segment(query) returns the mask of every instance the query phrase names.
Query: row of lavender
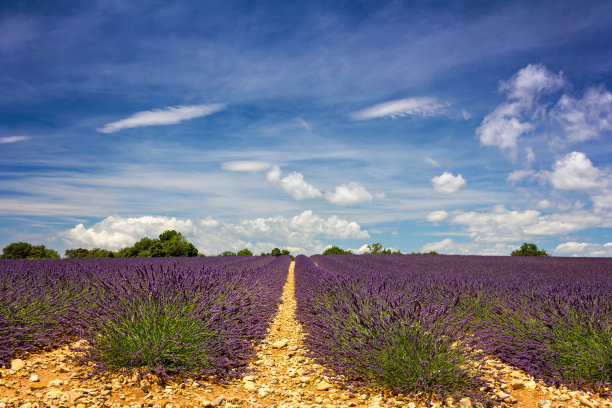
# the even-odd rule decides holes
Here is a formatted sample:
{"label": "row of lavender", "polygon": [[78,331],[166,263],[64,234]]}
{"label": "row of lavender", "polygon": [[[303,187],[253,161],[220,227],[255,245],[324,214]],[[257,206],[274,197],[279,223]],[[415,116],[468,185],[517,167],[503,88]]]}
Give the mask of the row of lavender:
{"label": "row of lavender", "polygon": [[425,393],[443,395],[469,395],[470,390],[486,390],[478,364],[486,356],[496,357],[551,384],[561,384],[603,391],[612,384],[612,259],[527,258],[414,255],[341,255],[301,257],[296,260],[296,295],[298,302],[298,317],[308,334],[306,341],[316,359],[353,380],[375,382],[404,393]]}
{"label": "row of lavender", "polygon": [[90,259],[76,260],[0,261],[0,366],[8,366],[12,359],[43,349],[50,349],[81,339],[88,339],[88,346],[82,353],[83,362],[94,363],[96,371],[108,369],[119,370],[147,367],[140,372],[152,372],[164,378],[191,375],[222,378],[236,377],[243,373],[254,353],[254,345],[262,340],[278,306],[290,261],[289,257],[219,257],[211,258]]}

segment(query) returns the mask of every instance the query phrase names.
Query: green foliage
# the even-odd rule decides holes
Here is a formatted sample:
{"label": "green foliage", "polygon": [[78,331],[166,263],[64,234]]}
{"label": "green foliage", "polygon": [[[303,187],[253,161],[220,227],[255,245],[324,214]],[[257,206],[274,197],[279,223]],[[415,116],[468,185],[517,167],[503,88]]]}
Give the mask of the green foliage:
{"label": "green foliage", "polygon": [[236,256],[236,253],[235,253],[231,251],[227,250],[223,252],[218,255],[219,256]]}
{"label": "green foliage", "polygon": [[115,253],[109,250],[99,248],[95,248],[90,250],[83,248],[74,248],[65,250],[65,257],[69,259],[84,258],[111,258],[115,257]]}
{"label": "green foliage", "polygon": [[416,255],[438,255],[440,254],[436,251],[422,252],[416,252],[412,251],[411,254]]}
{"label": "green foliage", "polygon": [[148,294],[146,299],[128,299],[123,308],[118,309],[117,315],[100,322],[97,333],[92,341],[97,358],[101,359],[110,368],[120,369],[134,367],[154,367],[163,366],[169,374],[175,374],[181,369],[196,372],[202,369],[212,368],[208,358],[210,351],[202,346],[215,334],[192,312],[199,306],[194,302],[165,302]]}
{"label": "green foliage", "polygon": [[353,252],[350,250],[344,250],[340,248],[337,246],[333,246],[329,248],[328,248],[323,251],[323,255],[340,254],[350,254]]}
{"label": "green foliage", "polygon": [[59,259],[60,255],[54,250],[48,249],[43,245],[36,245],[34,246],[28,243],[22,242],[18,242],[16,243],[12,243],[3,248],[3,253],[1,257],[3,259]]}
{"label": "green foliage", "polygon": [[253,256],[253,252],[246,248],[243,249],[237,252],[237,256]]}
{"label": "green foliage", "polygon": [[544,250],[539,250],[536,245],[537,244],[531,243],[523,243],[519,249],[512,251],[511,256],[551,256]]}
{"label": "green foliage", "polygon": [[114,253],[112,251],[104,249],[98,248],[93,248],[92,250],[88,251],[87,255],[84,257],[89,258],[112,258],[114,257]]}
{"label": "green foliage", "polygon": [[65,252],[65,258],[72,259],[80,258],[84,258],[88,256],[89,250],[84,248],[70,248],[72,249],[67,249]]}
{"label": "green foliage", "polygon": [[383,248],[381,243],[373,243],[375,244],[367,245],[368,249],[367,253],[372,254],[401,254],[401,251],[398,250],[394,251],[390,250],[392,249],[387,249]]}
{"label": "green foliage", "polygon": [[262,252],[259,256],[273,256],[278,257],[286,255],[291,257],[292,260],[296,258],[291,254],[289,250],[284,249],[282,250],[276,247],[270,253],[266,253]]}
{"label": "green foliage", "polygon": [[186,257],[197,256],[198,252],[194,245],[190,243],[184,238],[182,234],[174,230],[168,230],[159,235],[159,239],[153,239],[146,237],[137,242],[131,247],[126,247],[116,252],[115,257]]}

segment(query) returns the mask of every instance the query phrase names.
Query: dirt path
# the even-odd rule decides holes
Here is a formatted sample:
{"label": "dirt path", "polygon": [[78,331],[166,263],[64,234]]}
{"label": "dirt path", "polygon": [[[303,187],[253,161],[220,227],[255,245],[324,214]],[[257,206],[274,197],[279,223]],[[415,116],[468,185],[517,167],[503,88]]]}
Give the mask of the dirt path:
{"label": "dirt path", "polygon": [[[295,318],[296,301],[294,294],[294,263],[291,264],[278,312],[269,329],[267,337],[257,349],[257,356],[251,363],[252,374],[226,385],[194,382],[168,384],[163,387],[145,379],[127,378],[119,375],[80,381],[79,368],[69,362],[70,349],[66,347],[47,353],[32,356],[26,360],[14,360],[12,369],[0,369],[0,408],[40,408],[44,407],[69,408],[107,407],[156,408],[210,407],[231,408],[246,407],[261,408],[335,408],[354,407],[369,408],[400,407],[417,408],[425,405],[398,398],[387,398],[379,391],[353,393],[332,382],[323,374],[324,370],[308,358],[302,344],[303,334]],[[497,406],[535,408],[612,408],[612,402],[595,398],[587,394],[545,387],[525,374],[491,360],[488,369],[491,374],[498,373],[506,380],[506,384],[497,384],[499,397],[505,401]],[[471,408],[469,400],[450,405]]]}

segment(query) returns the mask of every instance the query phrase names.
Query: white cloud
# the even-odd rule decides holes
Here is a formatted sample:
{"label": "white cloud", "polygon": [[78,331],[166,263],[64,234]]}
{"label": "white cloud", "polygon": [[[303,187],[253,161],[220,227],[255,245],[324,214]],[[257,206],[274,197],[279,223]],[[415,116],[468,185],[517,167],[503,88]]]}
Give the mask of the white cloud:
{"label": "white cloud", "polygon": [[534,150],[530,147],[526,147],[525,150],[526,160],[528,164],[530,164],[534,162],[536,157],[535,154]]}
{"label": "white cloud", "polygon": [[601,217],[583,210],[576,210],[569,212],[546,215],[541,215],[540,211],[532,210],[519,211],[515,210],[508,210],[502,205],[494,207],[490,212],[458,212],[449,219],[449,223],[463,226],[474,240],[480,242],[507,242],[523,240],[541,236],[553,236],[570,233],[597,226],[601,226],[604,221]]}
{"label": "white cloud", "polygon": [[430,157],[426,157],[424,160],[431,165],[435,167],[439,167],[440,165],[440,163],[436,160]]}
{"label": "white cloud", "polygon": [[213,218],[209,216],[205,219],[199,220],[198,222],[199,226],[203,227],[204,228],[215,228],[219,226],[219,222],[218,221],[213,219]]}
{"label": "white cloud", "polygon": [[367,203],[372,201],[373,197],[361,184],[352,182],[338,186],[336,186],[334,191],[326,193],[325,197],[330,202],[337,205],[344,206],[353,205],[361,203]]}
{"label": "white cloud", "polygon": [[460,189],[466,185],[466,181],[461,174],[455,176],[451,173],[445,171],[442,175],[432,178],[431,181],[434,187],[434,190],[443,193],[447,194],[451,194],[456,192]]}
{"label": "white cloud", "polygon": [[225,109],[225,104],[208,104],[206,105],[197,105],[168,107],[161,109],[155,109],[148,111],[143,111],[135,113],[131,117],[107,124],[97,130],[102,133],[112,133],[123,129],[146,126],[164,125],[175,124],[187,120],[210,115]]}
{"label": "white cloud", "polygon": [[302,174],[297,172],[293,172],[281,179],[282,172],[278,166],[273,166],[271,170],[267,174],[267,181],[274,186],[279,187],[282,189],[294,199],[299,200],[314,199],[322,196],[322,193],[312,185],[306,182]]}
{"label": "white cloud", "polygon": [[506,179],[507,182],[515,183],[521,181],[526,178],[534,174],[535,173],[533,170],[529,169],[525,169],[521,170],[516,170],[510,173]]}
{"label": "white cloud", "polygon": [[64,241],[70,246],[77,247],[117,249],[133,244],[142,237],[156,237],[165,230],[174,229],[182,233],[202,251],[207,254],[216,254],[226,250],[238,250],[247,247],[255,253],[268,252],[274,247],[291,248],[298,253],[320,253],[326,246],[320,239],[369,239],[369,233],[356,222],[342,219],[334,215],[325,219],[309,210],[292,217],[277,216],[266,218],[248,219],[229,222],[219,222],[209,217],[201,220],[179,219],[161,216],[149,216],[130,218],[111,216],[89,227],[79,224],[63,234]]}
{"label": "white cloud", "polygon": [[447,103],[439,102],[437,99],[429,97],[416,97],[390,101],[375,105],[359,111],[352,114],[352,117],[357,120],[364,120],[385,117],[400,117],[410,115],[424,117],[438,115],[444,113],[448,105]]}
{"label": "white cloud", "polygon": [[428,214],[427,216],[427,220],[431,222],[438,222],[442,221],[447,218],[449,214],[446,211],[442,210],[437,210],[439,211],[434,211]]}
{"label": "white cloud", "polygon": [[505,91],[510,99],[521,101],[521,103],[530,104],[541,94],[557,90],[565,86],[566,82],[562,72],[555,74],[551,72],[542,64],[529,64],[528,66],[520,70],[507,81],[502,81],[500,85],[500,90]]}
{"label": "white cloud", "polygon": [[271,167],[270,163],[265,162],[261,161],[248,161],[231,161],[222,163],[222,167],[224,170],[242,172],[257,172],[265,170]]}
{"label": "white cloud", "polygon": [[486,146],[497,146],[506,154],[511,161],[516,161],[518,144],[518,139],[525,133],[529,131],[534,127],[530,122],[521,122],[516,113],[516,104],[502,104],[495,109],[492,113],[486,116],[481,124],[477,129],[476,132],[479,137],[482,144]]}
{"label": "white cloud", "polygon": [[511,161],[515,162],[517,158],[518,140],[524,134],[534,129],[537,125],[531,122],[544,108],[537,104],[538,100],[542,94],[558,90],[566,84],[562,73],[556,74],[549,71],[541,64],[530,64],[513,75],[509,80],[500,82],[500,91],[506,92],[508,100],[495,108],[493,112],[486,116],[476,131],[482,144],[486,146],[498,146]]}
{"label": "white cloud", "polygon": [[0,144],[4,144],[13,143],[30,139],[30,137],[26,136],[9,136],[7,137],[1,137],[0,140]]}
{"label": "white cloud", "polygon": [[604,244],[569,241],[558,245],[554,250],[555,253],[564,254],[570,254],[573,256],[604,257],[612,257],[612,241]]}
{"label": "white cloud", "polygon": [[544,209],[548,209],[554,207],[554,205],[551,201],[547,199],[544,199],[537,202],[537,208]]}
{"label": "white cloud", "polygon": [[173,217],[155,216],[149,216],[126,218],[115,215],[108,217],[88,229],[83,224],[79,224],[65,233],[64,238],[67,244],[77,246],[82,246],[90,248],[97,247],[114,250],[133,244],[142,237],[150,237],[154,238],[164,231],[173,229],[185,234],[191,234],[194,230],[194,223],[190,220],[181,220]]}
{"label": "white cloud", "polygon": [[570,190],[585,191],[597,189],[603,187],[602,172],[597,168],[593,164],[583,152],[571,152],[561,159],[556,161],[553,166],[553,171],[546,173],[554,188],[562,190]]}
{"label": "white cloud", "polygon": [[420,250],[422,252],[426,252],[435,251],[442,254],[475,255],[509,255],[512,250],[515,249],[515,245],[506,243],[495,243],[491,242],[483,243],[469,242],[459,243],[449,238],[447,238],[440,241],[428,243],[422,246]]}
{"label": "white cloud", "polygon": [[561,125],[566,134],[566,138],[558,138],[557,141],[569,143],[576,143],[594,139],[599,139],[602,132],[612,131],[612,93],[603,87],[595,87],[587,89],[582,99],[575,99],[564,94],[552,111],[552,115]]}

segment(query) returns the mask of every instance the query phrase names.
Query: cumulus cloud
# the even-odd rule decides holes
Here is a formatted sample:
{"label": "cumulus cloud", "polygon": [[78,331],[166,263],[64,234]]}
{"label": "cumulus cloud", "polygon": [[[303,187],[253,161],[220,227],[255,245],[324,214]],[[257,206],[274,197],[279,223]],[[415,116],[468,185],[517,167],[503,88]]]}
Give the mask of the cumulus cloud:
{"label": "cumulus cloud", "polygon": [[179,123],[187,120],[210,115],[225,109],[225,104],[207,104],[203,105],[196,105],[168,107],[161,109],[155,109],[148,111],[143,111],[135,113],[131,117],[107,124],[96,130],[102,133],[112,133],[123,129],[130,128],[147,126],[166,125]]}
{"label": "cumulus cloud", "polygon": [[367,191],[361,184],[354,182],[346,183],[335,187],[333,191],[329,191],[324,194],[313,185],[305,181],[303,175],[298,172],[293,172],[282,178],[282,172],[278,166],[274,166],[267,172],[267,181],[272,185],[283,190],[294,199],[299,200],[322,198],[333,204],[341,206],[346,206],[372,202],[374,197],[379,198],[383,198],[385,193],[379,193],[373,194]]}
{"label": "cumulus cloud", "polygon": [[553,172],[546,172],[554,188],[562,190],[572,190],[583,191],[596,189],[602,187],[602,172],[594,166],[590,159],[582,152],[571,152],[561,159],[556,161],[553,165]]}
{"label": "cumulus cloud", "polygon": [[576,143],[600,138],[601,133],[612,131],[612,93],[603,87],[588,88],[582,99],[575,99],[567,95],[563,95],[552,111],[552,115],[561,125],[565,133],[565,137],[557,138],[557,142]]}
{"label": "cumulus cloud", "polygon": [[425,117],[438,115],[444,113],[449,103],[439,102],[437,99],[429,97],[415,97],[390,101],[371,106],[352,114],[352,117],[357,120],[364,120],[385,117],[389,117],[393,118],[411,115],[412,116],[420,116]]}
{"label": "cumulus cloud", "polygon": [[515,245],[504,243],[498,243],[456,242],[453,239],[447,238],[440,241],[428,243],[421,247],[420,252],[426,252],[435,251],[442,254],[473,255],[508,255],[515,247]]}
{"label": "cumulus cloud", "polygon": [[542,236],[554,236],[562,234],[566,234],[601,225],[604,220],[598,215],[582,210],[547,215],[543,215],[537,210],[527,210],[523,211],[506,209],[503,205],[494,207],[491,211],[475,212],[477,211],[458,212],[449,218],[449,223],[462,226],[475,241],[482,242],[504,242],[517,241]]}
{"label": "cumulus cloud", "polygon": [[278,166],[273,166],[271,170],[267,174],[267,179],[269,183],[276,187],[280,188],[293,198],[297,200],[301,200],[312,199],[320,197],[323,195],[317,188],[305,181],[303,175],[297,172],[293,172],[281,179],[282,172]]}
{"label": "cumulus cloud", "polygon": [[0,144],[5,144],[18,142],[23,141],[30,139],[30,137],[26,136],[10,136],[6,137],[1,137],[0,140]]}
{"label": "cumulus cloud", "polygon": [[456,192],[466,185],[466,181],[461,174],[455,176],[449,172],[445,172],[441,175],[433,178],[431,180],[435,191],[447,194],[451,194]]}
{"label": "cumulus cloud", "polygon": [[560,89],[566,83],[562,73],[554,74],[540,64],[531,64],[520,70],[507,81],[502,81],[500,85],[500,91],[505,92],[508,100],[496,107],[493,112],[486,116],[476,131],[482,144],[486,146],[495,146],[501,149],[511,161],[515,162],[517,158],[518,140],[524,134],[534,129],[536,125],[532,122],[535,114],[544,108],[538,106],[537,102],[541,95]]}
{"label": "cumulus cloud", "polygon": [[149,216],[125,218],[115,215],[108,217],[91,227],[87,228],[82,224],[77,225],[64,234],[64,240],[70,245],[88,247],[88,248],[99,247],[114,250],[133,244],[142,237],[156,237],[164,231],[173,229],[185,234],[191,234],[194,230],[194,223],[190,220],[182,220],[174,217],[154,216]]}
{"label": "cumulus cloud", "polygon": [[142,237],[155,237],[165,230],[174,229],[182,233],[202,251],[207,254],[216,254],[226,250],[237,250],[248,247],[255,253],[264,251],[268,252],[275,247],[292,248],[295,253],[310,253],[321,252],[326,246],[320,239],[369,239],[369,233],[356,222],[343,219],[333,215],[325,219],[309,210],[292,217],[277,216],[265,218],[249,219],[227,222],[219,222],[209,217],[201,220],[179,219],[161,216],[149,216],[129,218],[111,216],[89,227],[80,224],[62,234],[67,245],[90,248],[97,247],[117,249],[133,244]]}
{"label": "cumulus cloud", "polygon": [[604,244],[594,243],[578,242],[570,241],[558,245],[554,250],[555,253],[567,255],[577,256],[600,257],[612,257],[612,241]]}
{"label": "cumulus cloud", "polygon": [[446,211],[442,210],[437,210],[439,211],[434,211],[428,214],[427,216],[427,220],[431,222],[438,222],[442,221],[447,218],[449,214]]}
{"label": "cumulus cloud", "polygon": [[222,167],[224,170],[240,172],[257,172],[269,169],[271,165],[269,163],[261,161],[248,161],[231,161],[222,163]]}
{"label": "cumulus cloud", "polygon": [[325,198],[330,202],[334,204],[343,206],[359,204],[360,203],[367,203],[372,201],[373,197],[361,184],[352,182],[338,186],[336,186],[334,191],[326,193]]}
{"label": "cumulus cloud", "polygon": [[556,74],[552,73],[543,64],[529,64],[528,66],[520,70],[507,81],[502,81],[500,85],[500,90],[506,92],[509,99],[517,100],[525,104],[532,104],[541,94],[557,90],[565,86],[566,81],[562,73]]}

